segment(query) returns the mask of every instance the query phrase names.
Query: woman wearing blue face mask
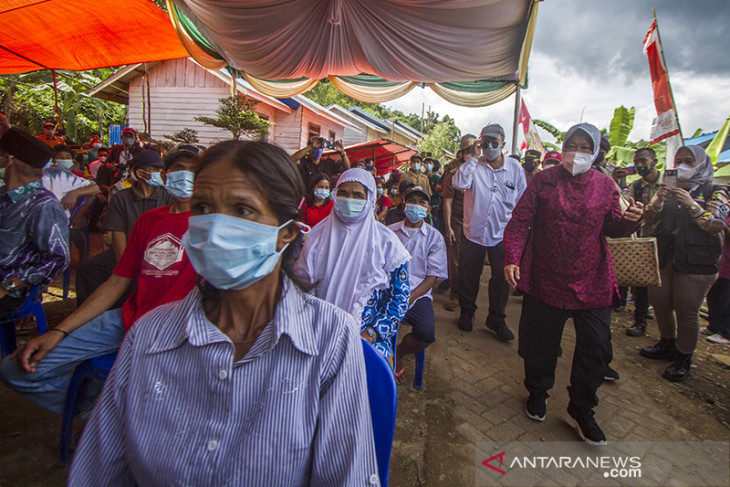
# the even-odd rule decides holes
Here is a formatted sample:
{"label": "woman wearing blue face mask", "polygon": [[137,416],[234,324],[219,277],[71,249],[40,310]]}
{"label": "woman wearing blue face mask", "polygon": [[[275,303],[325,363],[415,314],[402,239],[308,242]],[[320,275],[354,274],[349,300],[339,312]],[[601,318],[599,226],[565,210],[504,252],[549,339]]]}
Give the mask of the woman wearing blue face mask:
{"label": "woman wearing blue face mask", "polygon": [[230,141],[217,144],[204,153],[195,179],[188,233],[182,238],[186,253],[200,277],[200,285],[183,300],[156,308],[136,322],[125,338],[114,367],[87,426],[69,475],[69,485],[108,485],[113,478],[120,484],[161,485],[183,482],[192,485],[258,485],[317,486],[368,485],[377,472],[361,343],[349,314],[304,292],[291,272],[301,225],[295,221],[304,187],[297,168],[286,153],[278,147],[261,142]]}
{"label": "woman wearing blue face mask", "polygon": [[302,222],[309,226],[313,227],[328,216],[331,212],[334,205],[330,192],[331,186],[331,179],[325,174],[318,174],[314,179],[309,189],[308,196],[305,200],[302,209]]}
{"label": "woman wearing blue face mask", "polygon": [[295,268],[296,273],[314,285],[315,295],[342,308],[358,320],[362,336],[387,358],[393,355],[393,345],[399,323],[407,311],[409,293],[407,262],[411,257],[393,232],[378,222],[374,214],[377,193],[375,179],[363,169],[350,169],[342,174],[333,193],[335,204],[334,212],[314,228],[307,238]]}
{"label": "woman wearing blue face mask", "polygon": [[382,181],[378,180],[376,184],[377,188],[376,189],[377,198],[376,209],[376,217],[380,223],[384,221],[391,207],[391,201],[385,192],[384,187]]}

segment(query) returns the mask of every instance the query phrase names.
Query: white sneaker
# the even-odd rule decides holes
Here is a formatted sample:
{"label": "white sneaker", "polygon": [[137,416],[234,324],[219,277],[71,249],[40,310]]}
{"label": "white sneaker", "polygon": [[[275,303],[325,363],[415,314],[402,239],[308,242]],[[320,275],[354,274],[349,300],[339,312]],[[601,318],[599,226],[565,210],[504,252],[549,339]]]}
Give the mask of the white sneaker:
{"label": "white sneaker", "polygon": [[706,326],[700,328],[700,333],[704,335],[714,335],[715,333],[709,329],[710,328]]}
{"label": "white sneaker", "polygon": [[727,339],[720,334],[718,333],[717,333],[707,337],[706,340],[713,343],[721,344],[725,345],[730,344],[730,340]]}

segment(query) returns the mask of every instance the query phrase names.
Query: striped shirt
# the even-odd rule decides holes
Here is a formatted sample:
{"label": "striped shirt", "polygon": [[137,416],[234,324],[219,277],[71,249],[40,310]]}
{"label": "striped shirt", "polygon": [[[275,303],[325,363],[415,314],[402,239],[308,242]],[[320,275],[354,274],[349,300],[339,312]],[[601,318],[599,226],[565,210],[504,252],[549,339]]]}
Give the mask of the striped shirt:
{"label": "striped shirt", "polygon": [[362,348],[357,326],[349,314],[300,290],[285,276],[274,319],[269,323],[245,357],[233,363],[234,348],[229,338],[205,317],[199,292],[196,288],[183,300],[158,307],[138,320],[124,339],[115,364],[86,428],[69,474],[70,486],[106,485],[245,486],[356,486],[379,485]]}

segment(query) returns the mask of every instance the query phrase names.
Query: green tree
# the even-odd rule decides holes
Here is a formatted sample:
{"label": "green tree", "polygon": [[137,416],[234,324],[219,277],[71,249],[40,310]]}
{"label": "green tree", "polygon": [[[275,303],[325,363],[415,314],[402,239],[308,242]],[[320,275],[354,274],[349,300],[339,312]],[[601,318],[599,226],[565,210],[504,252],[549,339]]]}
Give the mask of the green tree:
{"label": "green tree", "polygon": [[171,135],[164,135],[163,137],[176,143],[181,144],[199,144],[198,132],[196,130],[188,128],[183,128],[183,129]]}
{"label": "green tree", "polygon": [[453,125],[445,121],[441,121],[436,124],[422,140],[417,147],[423,152],[430,152],[434,158],[442,159],[445,155],[445,149],[453,153],[458,152],[458,143],[454,136],[453,129]]}
{"label": "green tree", "polygon": [[0,76],[0,104],[2,109],[9,117],[13,125],[23,128],[33,133],[40,133],[43,123],[52,120],[65,128],[69,137],[80,142],[88,139],[92,131],[102,132],[109,124],[123,124],[126,118],[126,106],[92,97],[88,95],[89,89],[103,81],[114,73],[115,69],[98,69],[78,72],[70,71],[57,71],[57,89],[58,103],[61,117],[60,121],[55,111],[55,102],[52,73],[48,70],[21,74]]}
{"label": "green tree", "polygon": [[236,95],[220,99],[220,105],[216,112],[216,117],[199,116],[194,119],[209,125],[230,131],[234,139],[238,140],[245,135],[261,138],[268,133],[268,128],[274,124],[263,119],[253,111],[258,102],[255,100]]}

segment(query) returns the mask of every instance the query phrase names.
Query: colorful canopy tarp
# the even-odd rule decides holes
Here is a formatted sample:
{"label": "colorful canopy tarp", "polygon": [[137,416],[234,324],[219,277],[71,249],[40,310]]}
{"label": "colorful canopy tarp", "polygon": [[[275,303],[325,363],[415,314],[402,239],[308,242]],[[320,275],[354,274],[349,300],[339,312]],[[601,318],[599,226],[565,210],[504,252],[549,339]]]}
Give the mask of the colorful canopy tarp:
{"label": "colorful canopy tarp", "polygon": [[[685,145],[697,145],[706,149],[719,133],[716,131],[711,133],[705,134],[692,138],[683,140]],[[717,159],[717,164],[730,163],[730,137],[726,135],[725,140],[721,147],[719,155]]]}
{"label": "colorful canopy tarp", "polygon": [[378,103],[398,98],[422,83],[452,103],[464,106],[486,106],[506,98],[527,81],[527,68],[539,5],[536,0],[396,0],[332,0],[328,1],[292,0],[286,2],[251,0],[167,0],[169,12],[181,40],[193,58],[207,68],[231,67],[240,71],[243,77],[256,89],[271,96],[286,97],[306,92],[325,77],[344,93],[365,102]]}
{"label": "colorful canopy tarp", "polygon": [[[411,155],[418,154],[417,150],[391,141],[386,139],[379,139],[350,146],[344,148],[351,163],[353,163],[368,158],[374,160],[378,175],[384,175],[390,173],[393,169],[397,169],[410,160]],[[324,158],[336,155],[336,151],[328,151],[323,154]]]}
{"label": "colorful canopy tarp", "polygon": [[46,0],[1,0],[0,9],[0,74],[22,73],[42,69],[83,70],[187,57],[188,53],[180,41],[167,15],[150,0]]}

